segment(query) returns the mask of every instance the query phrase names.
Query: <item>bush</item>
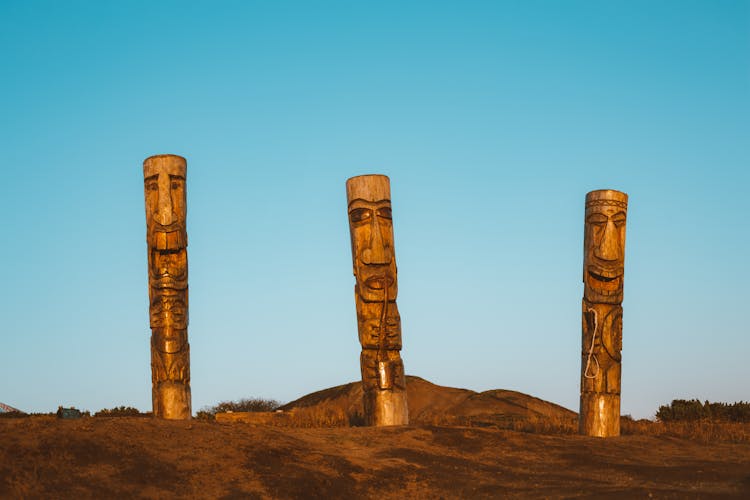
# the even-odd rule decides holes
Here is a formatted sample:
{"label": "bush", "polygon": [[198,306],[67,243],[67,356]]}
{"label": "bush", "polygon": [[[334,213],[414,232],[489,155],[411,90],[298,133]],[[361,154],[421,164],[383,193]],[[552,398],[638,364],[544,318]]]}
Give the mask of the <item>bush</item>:
{"label": "bush", "polygon": [[196,415],[196,419],[201,420],[215,420],[215,413],[211,412],[210,408],[206,407],[197,412]]}
{"label": "bush", "polygon": [[276,410],[282,404],[278,401],[269,399],[254,398],[244,399],[236,401],[227,401],[221,402],[211,407],[205,407],[196,413],[196,418],[204,420],[214,420],[216,413],[231,412],[268,412]]}
{"label": "bush", "polygon": [[9,412],[0,412],[0,418],[22,418],[29,417],[29,414],[19,411],[11,411]]}
{"label": "bush", "polygon": [[122,406],[109,409],[103,409],[95,413],[93,417],[117,417],[146,416],[146,414],[141,413],[137,408]]}
{"label": "bush", "polygon": [[59,406],[57,411],[55,414],[57,418],[64,419],[76,419],[84,417],[90,417],[90,412],[86,410],[80,410],[74,407],[66,408]]}
{"label": "bush", "polygon": [[664,405],[660,406],[656,413],[656,419],[662,422],[691,421],[704,419],[707,415],[703,405],[699,400],[673,400],[670,405]]}
{"label": "bush", "polygon": [[669,405],[660,406],[656,414],[656,418],[662,422],[690,422],[700,420],[706,420],[716,422],[727,422],[750,423],[750,403],[741,402],[736,402],[732,404],[724,403],[710,403],[708,400],[703,403],[696,399],[691,400],[675,400]]}

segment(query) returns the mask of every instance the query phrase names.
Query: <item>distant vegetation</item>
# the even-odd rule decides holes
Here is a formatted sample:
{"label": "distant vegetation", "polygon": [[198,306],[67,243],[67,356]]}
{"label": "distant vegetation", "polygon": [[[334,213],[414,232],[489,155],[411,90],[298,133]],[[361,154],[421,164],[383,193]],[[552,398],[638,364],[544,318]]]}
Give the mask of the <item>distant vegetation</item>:
{"label": "distant vegetation", "polygon": [[696,399],[691,400],[675,400],[669,405],[660,406],[656,414],[656,418],[661,422],[687,422],[700,421],[750,423],[750,403],[742,402],[736,402],[731,404],[725,403],[710,403],[708,400],[703,403]]}
{"label": "distant vegetation", "polygon": [[59,406],[56,415],[58,418],[71,419],[75,419],[85,417],[90,417],[90,412],[86,410],[82,411],[74,407],[66,408]]}
{"label": "distant vegetation", "polygon": [[150,416],[150,413],[141,413],[137,408],[124,406],[120,406],[115,408],[107,409],[103,409],[95,413],[93,417],[127,417]]}
{"label": "distant vegetation", "polygon": [[17,411],[11,411],[9,412],[0,412],[0,418],[20,418],[27,417],[30,415],[28,414],[23,412]]}
{"label": "distant vegetation", "polygon": [[[660,435],[707,442],[735,442],[750,443],[750,402],[716,403],[677,399],[660,407],[656,413],[656,420],[635,420],[629,415],[621,416],[621,434],[626,435]],[[501,415],[462,416],[439,414],[427,414],[411,420],[413,425],[427,425],[494,428],[539,434],[578,434],[578,417],[513,417]],[[308,428],[361,426],[365,423],[361,414],[349,415],[344,409],[321,406],[295,408],[285,412],[283,419],[273,419],[273,425]],[[235,401],[224,401],[212,406],[207,406],[197,412],[196,419],[214,421],[216,413],[231,412],[273,412],[281,406],[280,402],[272,399],[251,398]],[[139,417],[150,416],[151,412],[142,413],[136,408],[125,406],[99,410],[93,417]],[[59,407],[58,412],[40,413],[7,412],[0,414],[0,418],[53,417],[64,411],[79,411],[74,408],[64,409]],[[80,417],[89,417],[89,411],[80,411]]]}
{"label": "distant vegetation", "polygon": [[278,401],[269,399],[254,398],[244,399],[236,401],[224,401],[210,407],[205,407],[196,413],[196,418],[206,420],[214,420],[216,413],[231,412],[268,412],[276,410],[282,404]]}

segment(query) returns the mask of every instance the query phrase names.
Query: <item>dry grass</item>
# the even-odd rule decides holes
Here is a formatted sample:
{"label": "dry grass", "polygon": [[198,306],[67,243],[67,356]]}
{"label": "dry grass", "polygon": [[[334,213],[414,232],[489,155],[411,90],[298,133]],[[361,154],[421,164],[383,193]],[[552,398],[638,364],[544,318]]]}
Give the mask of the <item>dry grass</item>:
{"label": "dry grass", "polygon": [[577,430],[577,418],[550,417],[534,416],[528,417],[508,416],[501,414],[487,415],[462,416],[439,414],[424,414],[412,420],[412,424],[453,427],[470,427],[503,429],[538,434],[575,434]]}
{"label": "dry grass", "polygon": [[539,434],[563,434],[568,435],[578,433],[578,422],[577,418],[565,418],[553,417],[549,418],[543,417],[531,417],[526,419],[518,419],[512,423],[511,429],[517,431]]}
{"label": "dry grass", "polygon": [[[662,422],[646,420],[635,420],[624,416],[621,420],[621,434],[629,435],[669,436],[707,443],[721,442],[740,443],[750,443],[750,423],[716,422],[709,421],[677,422]],[[578,421],[576,417],[569,418],[533,416],[527,418],[492,415],[473,416],[437,415],[422,415],[412,420],[412,424],[451,427],[470,427],[503,429],[534,434],[557,435],[573,435],[578,433]],[[286,414],[288,416],[281,425],[299,428],[316,428],[349,427],[362,425],[361,415],[350,417],[341,409],[323,409],[319,407],[298,408]]]}
{"label": "dry grass", "polygon": [[[625,416],[621,420],[621,435],[668,436],[706,443],[726,442],[731,443],[750,443],[750,423],[722,422],[703,420],[688,422],[663,422],[647,420],[635,420]],[[417,419],[412,423],[420,424],[452,427],[456,426],[493,428],[510,430],[535,434],[569,435],[578,434],[578,417],[569,418],[533,416],[528,418],[514,417],[509,418],[499,415],[463,417],[448,415],[433,415]]]}
{"label": "dry grass", "polygon": [[646,420],[634,420],[627,418],[621,418],[621,431],[623,435],[651,435],[677,437],[706,443],[719,442],[742,443],[750,443],[750,423],[720,422],[705,420],[686,422],[662,422]]}
{"label": "dry grass", "polygon": [[[0,498],[380,498],[573,498],[587,495],[592,498],[644,498],[648,496],[682,498],[750,498],[750,445],[727,443],[704,444],[693,440],[650,435],[603,440],[570,435],[549,436],[533,432],[558,432],[546,421],[515,423],[529,432],[462,427],[413,425],[387,429],[297,429],[239,423],[226,424],[203,421],[184,422],[150,418],[88,418],[65,420],[52,416],[0,421]],[[296,416],[295,425],[346,425],[342,412],[309,412]],[[338,407],[353,414],[354,408]]]}
{"label": "dry grass", "polygon": [[307,407],[305,408],[297,408],[284,412],[280,411],[268,412],[221,412],[214,414],[212,420],[222,423],[242,422],[254,425],[293,428],[322,428],[349,427],[355,425],[343,410],[333,408]]}
{"label": "dry grass", "polygon": [[297,408],[289,412],[288,426],[298,428],[321,428],[348,427],[353,426],[349,418],[343,409],[335,408],[323,408],[317,407],[313,407]]}

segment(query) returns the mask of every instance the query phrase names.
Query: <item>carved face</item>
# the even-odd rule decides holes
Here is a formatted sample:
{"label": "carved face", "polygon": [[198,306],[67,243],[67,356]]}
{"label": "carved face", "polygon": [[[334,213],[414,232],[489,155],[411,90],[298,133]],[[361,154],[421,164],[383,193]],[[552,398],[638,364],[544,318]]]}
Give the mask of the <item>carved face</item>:
{"label": "carved face", "polygon": [[152,337],[151,343],[153,349],[162,353],[173,354],[186,353],[189,348],[187,340],[187,330],[183,329],[165,328],[155,328]]}
{"label": "carved face", "polygon": [[187,251],[160,251],[150,248],[149,263],[150,283],[152,288],[157,289],[186,289],[188,285]]}
{"label": "carved face", "polygon": [[583,281],[585,285],[584,292],[584,297],[591,302],[606,303],[621,303],[623,295],[624,255],[627,205],[623,202],[618,200],[597,199],[587,202],[585,225]]}
{"label": "carved face", "polygon": [[391,302],[396,299],[397,291],[396,269],[391,208],[390,200],[370,201],[355,199],[349,205],[349,216],[354,272],[357,284],[356,290],[362,300],[366,302],[383,302],[387,288],[388,298]]}
{"label": "carved face", "polygon": [[[384,348],[400,350],[402,346],[400,317],[398,308],[395,302],[389,303],[386,313],[385,318],[383,318],[383,303],[371,302],[357,301],[356,305],[359,337],[360,343],[364,348],[377,349],[381,347],[381,341]],[[385,333],[385,338],[381,340],[381,333]]]}
{"label": "carved face", "polygon": [[152,157],[144,165],[144,181],[148,242],[150,248],[159,251],[170,251],[179,250],[187,246],[186,223],[186,203],[185,180],[186,168],[184,162],[176,162],[170,158]]}
{"label": "carved face", "polygon": [[150,314],[150,326],[153,328],[165,328],[167,327],[179,330],[183,330],[187,328],[188,324],[188,316],[187,297],[185,293],[173,292],[171,293],[162,293],[155,296],[151,301]]}

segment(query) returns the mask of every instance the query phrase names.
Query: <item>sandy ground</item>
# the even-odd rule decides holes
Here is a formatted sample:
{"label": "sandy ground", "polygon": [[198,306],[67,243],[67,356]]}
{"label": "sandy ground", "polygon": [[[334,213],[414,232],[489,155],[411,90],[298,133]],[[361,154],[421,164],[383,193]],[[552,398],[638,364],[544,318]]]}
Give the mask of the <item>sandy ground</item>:
{"label": "sandy ground", "polygon": [[504,430],[457,427],[416,426],[381,428],[296,429],[196,421],[171,422],[147,418],[87,418],[76,420],[58,420],[49,416],[17,419],[0,419],[0,498],[442,498],[750,498],[750,444],[705,444],[664,436],[625,436],[606,440],[568,435],[544,435]]}

